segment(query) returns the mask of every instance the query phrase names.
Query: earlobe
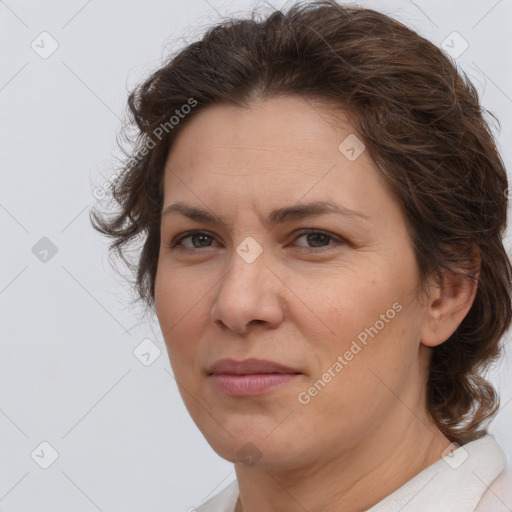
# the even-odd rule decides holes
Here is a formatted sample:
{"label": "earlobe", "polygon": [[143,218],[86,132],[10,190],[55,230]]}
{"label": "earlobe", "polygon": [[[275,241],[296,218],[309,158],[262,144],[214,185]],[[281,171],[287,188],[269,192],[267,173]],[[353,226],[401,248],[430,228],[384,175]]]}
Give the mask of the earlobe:
{"label": "earlobe", "polygon": [[431,287],[425,313],[425,322],[422,331],[421,341],[424,345],[432,347],[439,345],[448,339],[457,329],[470,310],[475,298],[478,286],[478,275],[474,276],[462,275],[445,274],[443,283]]}

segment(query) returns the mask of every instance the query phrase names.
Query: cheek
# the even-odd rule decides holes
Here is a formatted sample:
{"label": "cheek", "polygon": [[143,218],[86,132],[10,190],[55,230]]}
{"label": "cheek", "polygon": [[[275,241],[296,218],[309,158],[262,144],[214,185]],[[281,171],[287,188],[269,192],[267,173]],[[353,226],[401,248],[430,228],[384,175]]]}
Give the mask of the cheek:
{"label": "cheek", "polygon": [[177,272],[169,268],[159,268],[155,281],[155,308],[160,327],[166,346],[172,369],[177,379],[184,382],[188,380],[194,375],[194,371],[200,371],[201,357],[203,353],[199,345],[204,335],[210,312],[208,304],[211,297],[207,292],[212,288],[198,276],[193,280],[185,277],[183,272]]}
{"label": "cheek", "polygon": [[[330,334],[324,337],[322,344],[316,344],[311,348],[316,354],[320,354],[320,366],[315,369],[315,378],[326,372],[338,361],[337,366],[331,372],[339,371],[338,375],[351,373],[355,378],[346,380],[342,385],[355,391],[361,386],[366,386],[377,379],[370,371],[378,375],[389,375],[392,380],[394,374],[399,375],[405,373],[417,354],[422,321],[421,309],[415,297],[414,291],[417,284],[415,267],[406,261],[401,272],[396,264],[375,260],[372,265],[367,265],[363,272],[340,273],[338,278],[327,286],[315,287],[309,294],[311,309],[318,312],[323,324],[328,327]],[[303,327],[306,320],[301,320]],[[324,326],[322,332],[327,332]],[[344,370],[339,370],[341,364]]]}
{"label": "cheek", "polygon": [[175,371],[177,363],[182,360],[186,353],[187,344],[183,343],[183,330],[187,328],[187,313],[191,313],[192,306],[187,299],[187,294],[183,293],[179,280],[174,275],[173,279],[166,278],[170,274],[159,269],[155,281],[155,308],[160,327],[167,349],[173,371]]}
{"label": "cheek", "polygon": [[389,278],[384,270],[376,273],[374,265],[372,269],[364,269],[360,272],[340,273],[336,279],[324,282],[312,291],[310,282],[307,296],[312,310],[318,311],[318,316],[322,318],[336,340],[340,338],[346,341],[356,337],[360,333],[373,326],[377,322],[377,329],[382,332],[384,327],[392,323],[400,306],[393,304],[401,302],[406,294],[406,289],[401,282]]}
{"label": "cheek", "polygon": [[177,288],[174,283],[165,277],[159,268],[155,281],[155,309],[162,333],[166,343],[171,337],[173,326],[176,324],[178,316],[180,313],[179,308],[183,307],[178,299]]}
{"label": "cheek", "polygon": [[[336,433],[341,428],[360,434],[366,429],[372,429],[377,418],[385,417],[391,408],[395,406],[409,377],[417,357],[418,347],[413,341],[415,327],[406,316],[406,310],[396,305],[394,309],[383,309],[387,323],[379,318],[357,316],[357,320],[347,317],[347,322],[339,321],[340,335],[325,346],[320,365],[302,390],[302,399],[310,399],[309,405],[304,406],[302,411],[305,416],[315,420],[321,416],[325,424],[325,431]],[[345,333],[340,329],[346,325]]]}
{"label": "cheek", "polygon": [[194,316],[201,306],[201,300],[205,295],[205,290],[209,290],[205,282],[204,287],[199,276],[192,279],[183,272],[163,263],[159,264],[155,280],[155,307],[158,318],[164,334],[174,335],[175,331],[182,326],[183,323],[190,323],[187,317]]}

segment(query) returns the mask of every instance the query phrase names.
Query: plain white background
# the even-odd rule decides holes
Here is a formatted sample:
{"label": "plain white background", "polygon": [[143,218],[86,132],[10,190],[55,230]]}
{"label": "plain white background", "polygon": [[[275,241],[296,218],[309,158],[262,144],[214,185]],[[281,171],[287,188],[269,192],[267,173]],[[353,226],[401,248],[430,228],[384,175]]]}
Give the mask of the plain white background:
{"label": "plain white background", "polygon": [[[168,53],[198,38],[205,29],[225,16],[247,13],[257,1],[189,0],[183,1],[101,0],[36,1],[0,0],[0,42],[2,47],[0,73],[0,224],[3,242],[0,254],[0,324],[2,333],[0,367],[0,510],[14,512],[183,511],[200,504],[234,479],[233,466],[216,455],[189,417],[181,401],[156,322],[144,321],[137,310],[130,307],[128,286],[112,272],[107,259],[106,242],[91,228],[87,212],[97,201],[92,192],[114,173],[112,163],[128,90],[157,67]],[[480,92],[483,105],[499,117],[502,131],[495,131],[506,166],[511,169],[512,113],[512,75],[510,69],[512,0],[360,1],[395,17],[438,45],[449,43],[460,67],[468,73]],[[499,388],[503,407],[490,428],[512,461],[512,399],[509,343],[505,360],[489,376]],[[276,7],[289,5],[280,0],[269,2]]]}

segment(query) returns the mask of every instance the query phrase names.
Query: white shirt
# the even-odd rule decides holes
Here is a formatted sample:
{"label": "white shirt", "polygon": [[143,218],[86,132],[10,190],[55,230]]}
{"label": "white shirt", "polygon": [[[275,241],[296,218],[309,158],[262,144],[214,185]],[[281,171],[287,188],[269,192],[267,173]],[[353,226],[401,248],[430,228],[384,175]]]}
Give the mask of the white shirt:
{"label": "white shirt", "polygon": [[[488,434],[457,449],[423,470],[391,494],[365,512],[512,512],[512,468],[507,468],[504,472],[507,462],[505,454],[492,436]],[[197,512],[234,512],[239,495],[238,483],[236,479],[222,491],[197,508]]]}

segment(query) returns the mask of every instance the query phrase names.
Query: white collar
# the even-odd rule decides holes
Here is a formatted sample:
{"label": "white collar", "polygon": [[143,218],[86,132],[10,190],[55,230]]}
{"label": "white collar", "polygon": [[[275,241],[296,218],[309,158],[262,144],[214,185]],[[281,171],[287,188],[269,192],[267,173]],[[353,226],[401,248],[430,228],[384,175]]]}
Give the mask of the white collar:
{"label": "white collar", "polygon": [[423,470],[398,489],[371,508],[367,512],[469,512],[473,512],[478,503],[489,486],[503,470],[507,462],[504,452],[492,436],[488,434],[474,441],[467,443]]}

